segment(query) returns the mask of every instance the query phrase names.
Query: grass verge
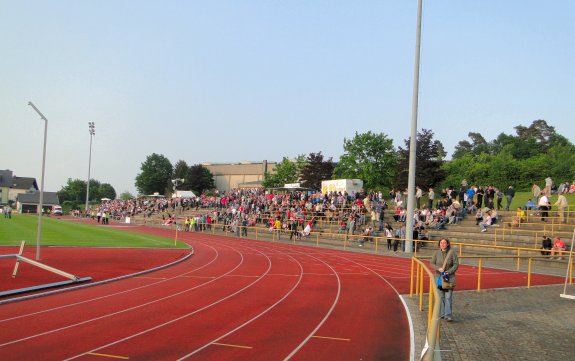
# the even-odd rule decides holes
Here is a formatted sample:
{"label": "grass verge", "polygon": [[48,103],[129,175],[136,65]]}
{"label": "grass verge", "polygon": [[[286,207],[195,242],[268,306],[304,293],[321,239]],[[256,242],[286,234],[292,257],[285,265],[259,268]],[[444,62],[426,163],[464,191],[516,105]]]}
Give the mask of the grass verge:
{"label": "grass verge", "polygon": [[[42,229],[41,246],[73,246],[96,247],[125,247],[148,248],[187,248],[186,244],[179,241],[175,247],[173,239],[125,231],[105,226],[98,226],[52,217],[44,217],[42,223]],[[27,240],[27,247],[35,244],[37,236],[38,216],[22,215],[15,214],[11,220],[0,216],[0,245],[19,245],[22,240]]]}

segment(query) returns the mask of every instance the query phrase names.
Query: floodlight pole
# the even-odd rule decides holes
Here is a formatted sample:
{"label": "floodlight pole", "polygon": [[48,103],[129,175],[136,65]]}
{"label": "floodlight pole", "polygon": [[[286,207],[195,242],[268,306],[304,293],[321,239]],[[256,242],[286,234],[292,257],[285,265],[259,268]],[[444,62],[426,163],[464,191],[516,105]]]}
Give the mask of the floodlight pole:
{"label": "floodlight pole", "polygon": [[185,182],[185,179],[181,178],[182,179],[172,179],[173,187],[173,193],[175,196],[177,189],[177,187],[178,183],[182,183]]}
{"label": "floodlight pole", "polygon": [[89,198],[90,176],[91,162],[92,140],[92,139],[95,134],[95,123],[93,122],[88,122],[89,126],[90,140],[89,157],[88,170],[87,187],[86,196],[86,201],[85,208],[86,216],[88,216]]}
{"label": "floodlight pole", "polygon": [[417,28],[416,33],[415,63],[414,68],[414,79],[412,101],[412,108],[411,131],[410,141],[409,162],[408,185],[407,215],[406,220],[405,253],[413,253],[413,235],[414,215],[415,181],[416,171],[417,129],[418,107],[419,79],[420,62],[421,34],[422,6],[422,0],[418,0]]}
{"label": "floodlight pole", "polygon": [[43,153],[42,163],[41,182],[40,191],[38,219],[38,224],[36,244],[36,260],[40,260],[40,248],[42,229],[42,217],[43,209],[44,189],[45,167],[46,154],[47,136],[48,119],[39,111],[30,100],[28,104],[39,114],[41,119],[45,122],[44,132]]}

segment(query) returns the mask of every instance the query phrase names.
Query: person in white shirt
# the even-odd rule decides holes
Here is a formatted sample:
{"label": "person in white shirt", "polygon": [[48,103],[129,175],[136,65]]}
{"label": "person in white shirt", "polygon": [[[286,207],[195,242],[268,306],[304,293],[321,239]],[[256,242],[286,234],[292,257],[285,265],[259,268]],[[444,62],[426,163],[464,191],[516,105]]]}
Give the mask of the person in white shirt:
{"label": "person in white shirt", "polygon": [[541,221],[546,222],[547,222],[548,213],[550,206],[549,198],[548,197],[546,192],[542,192],[538,203],[539,209],[541,213]]}

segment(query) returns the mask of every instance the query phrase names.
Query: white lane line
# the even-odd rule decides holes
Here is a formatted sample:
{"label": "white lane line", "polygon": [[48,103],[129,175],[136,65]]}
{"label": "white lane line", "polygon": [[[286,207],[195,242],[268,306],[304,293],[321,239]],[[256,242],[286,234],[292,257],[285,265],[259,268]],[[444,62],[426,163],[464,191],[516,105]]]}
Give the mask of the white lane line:
{"label": "white lane line", "polygon": [[[76,359],[90,353],[112,346],[148,333],[179,321],[212,307],[229,299],[239,294],[260,281],[268,274],[271,268],[271,260],[267,256],[268,262],[268,267],[261,277],[235,292],[229,295],[196,310],[171,320],[123,338],[80,354],[66,359],[64,361]],[[222,278],[236,270],[243,263],[244,259],[243,254],[240,253],[241,257],[241,261],[239,265],[227,273],[217,278],[217,279]],[[239,253],[237,249],[233,250]],[[212,281],[206,283],[211,283]]]}
{"label": "white lane line", "polygon": [[219,253],[213,246],[206,245],[215,251],[214,258],[204,265],[201,266],[192,270],[165,280],[160,281],[141,286],[102,296],[93,298],[86,300],[43,310],[21,315],[10,318],[0,320],[0,323],[22,318],[34,316],[44,313],[60,310],[71,307],[81,305],[86,303],[93,302],[100,300],[127,293],[158,285],[162,283],[170,281],[175,279],[179,277],[183,277],[188,274],[195,272],[209,266],[219,258]]}
{"label": "white lane line", "polygon": [[281,303],[290,295],[294,292],[301,282],[303,277],[303,269],[302,264],[293,257],[289,256],[291,258],[297,263],[300,268],[300,273],[299,278],[292,288],[280,299],[269,307],[256,316],[240,325],[234,329],[224,334],[201,347],[189,353],[178,359],[178,360],[183,360],[196,354],[202,350],[219,341],[230,335],[240,329],[246,326],[252,322],[258,319],[267,313]]}
{"label": "white lane line", "polygon": [[[73,324],[72,324],[48,331],[43,332],[8,342],[0,344],[0,347],[28,340],[42,336],[55,333],[93,322],[138,309],[162,301],[184,294],[209,284],[225,276],[227,274],[223,274],[222,276],[207,282],[179,292],[135,306],[97,317]],[[229,273],[233,272],[243,264],[244,259],[243,254],[237,266],[228,272]],[[97,351],[99,349],[94,349],[89,352]]]}

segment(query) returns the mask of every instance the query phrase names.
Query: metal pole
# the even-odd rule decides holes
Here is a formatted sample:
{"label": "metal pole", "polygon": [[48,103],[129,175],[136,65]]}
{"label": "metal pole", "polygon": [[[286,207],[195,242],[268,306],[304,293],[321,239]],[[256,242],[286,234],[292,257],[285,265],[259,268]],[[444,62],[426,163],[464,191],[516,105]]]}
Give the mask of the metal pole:
{"label": "metal pole", "polygon": [[86,200],[85,209],[86,215],[87,215],[89,204],[89,194],[90,178],[91,160],[92,140],[93,135],[95,135],[95,126],[94,122],[89,122],[90,143],[89,156],[88,172],[87,185]]}
{"label": "metal pole", "polygon": [[414,78],[412,104],[411,134],[410,139],[409,165],[408,186],[408,196],[407,207],[405,253],[413,253],[413,223],[415,187],[416,164],[417,130],[418,106],[419,80],[420,61],[421,35],[422,3],[423,0],[418,0],[417,28],[416,37],[415,62],[414,69]]}
{"label": "metal pole", "polygon": [[40,260],[40,249],[42,229],[42,216],[44,193],[45,164],[46,156],[47,134],[48,120],[44,116],[34,105],[31,101],[28,104],[40,115],[41,119],[45,121],[44,134],[43,152],[42,167],[41,177],[40,196],[39,203],[38,222],[38,226],[36,244],[36,260]]}

